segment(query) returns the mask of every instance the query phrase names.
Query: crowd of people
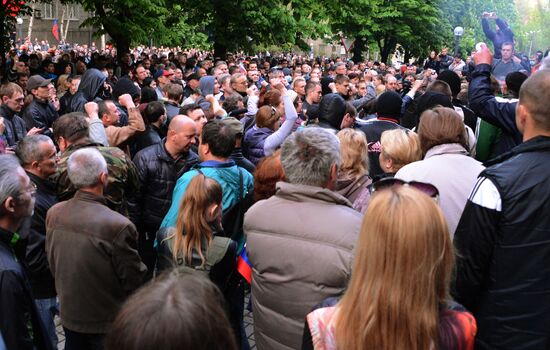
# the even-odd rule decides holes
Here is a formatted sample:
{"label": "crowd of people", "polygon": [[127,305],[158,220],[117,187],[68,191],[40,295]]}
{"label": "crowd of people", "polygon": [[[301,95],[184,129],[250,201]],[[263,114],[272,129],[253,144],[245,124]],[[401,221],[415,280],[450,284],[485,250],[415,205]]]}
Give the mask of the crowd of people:
{"label": "crowd of people", "polygon": [[[27,44],[10,54],[0,90],[0,349],[56,349],[58,342],[54,318],[59,316],[65,335],[65,349],[250,349],[242,315],[247,307],[253,313],[255,346],[259,349],[541,349],[550,342],[546,321],[550,321],[549,281],[550,187],[550,59],[539,54],[533,63],[514,53],[513,32],[493,13],[483,13],[483,29],[494,45],[494,53],[482,42],[464,63],[460,52],[451,57],[446,48],[431,52],[425,62],[395,66],[369,60],[354,62],[340,58],[313,58],[296,55],[212,57],[210,53],[191,50],[137,47],[117,61],[115,51],[83,46],[71,51]],[[497,19],[497,31],[492,31],[488,20]]]}

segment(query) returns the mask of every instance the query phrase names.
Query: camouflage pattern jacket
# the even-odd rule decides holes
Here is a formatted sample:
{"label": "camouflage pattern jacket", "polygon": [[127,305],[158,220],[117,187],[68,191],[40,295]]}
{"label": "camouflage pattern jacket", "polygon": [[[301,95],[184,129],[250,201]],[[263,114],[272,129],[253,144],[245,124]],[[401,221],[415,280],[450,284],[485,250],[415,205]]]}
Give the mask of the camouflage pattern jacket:
{"label": "camouflage pattern jacket", "polygon": [[70,155],[77,150],[82,148],[89,147],[97,148],[104,157],[107,163],[108,169],[108,184],[104,194],[108,207],[128,217],[127,204],[128,197],[136,195],[139,189],[139,177],[135,166],[133,163],[121,149],[114,147],[105,147],[86,139],[86,141],[70,145],[61,155],[58,165],[58,170],[55,179],[57,193],[60,201],[64,201],[72,198],[77,190],[68,177],[67,168],[67,162]]}

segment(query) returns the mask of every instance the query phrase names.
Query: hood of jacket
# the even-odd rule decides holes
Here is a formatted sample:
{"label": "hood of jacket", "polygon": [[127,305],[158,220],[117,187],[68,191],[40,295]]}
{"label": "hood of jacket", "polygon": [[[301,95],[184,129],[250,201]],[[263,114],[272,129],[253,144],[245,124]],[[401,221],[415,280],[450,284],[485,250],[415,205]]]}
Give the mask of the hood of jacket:
{"label": "hood of jacket", "polygon": [[345,106],[345,101],[341,95],[333,93],[331,93],[324,96],[321,100],[318,111],[318,117],[320,124],[323,122],[329,125],[336,130],[340,130],[342,121],[345,114],[346,107]]}
{"label": "hood of jacket", "polygon": [[92,101],[96,97],[103,85],[106,80],[106,76],[102,72],[94,68],[86,70],[81,79],[81,82],[78,89],[78,92],[81,92],[84,97],[87,101]]}

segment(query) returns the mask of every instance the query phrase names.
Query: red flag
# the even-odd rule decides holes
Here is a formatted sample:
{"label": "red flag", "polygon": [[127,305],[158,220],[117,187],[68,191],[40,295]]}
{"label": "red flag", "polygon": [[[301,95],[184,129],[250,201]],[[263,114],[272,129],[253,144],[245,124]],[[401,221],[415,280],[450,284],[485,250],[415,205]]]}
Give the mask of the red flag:
{"label": "red flag", "polygon": [[58,22],[56,18],[53,23],[52,32],[53,35],[56,40],[59,41],[58,26]]}

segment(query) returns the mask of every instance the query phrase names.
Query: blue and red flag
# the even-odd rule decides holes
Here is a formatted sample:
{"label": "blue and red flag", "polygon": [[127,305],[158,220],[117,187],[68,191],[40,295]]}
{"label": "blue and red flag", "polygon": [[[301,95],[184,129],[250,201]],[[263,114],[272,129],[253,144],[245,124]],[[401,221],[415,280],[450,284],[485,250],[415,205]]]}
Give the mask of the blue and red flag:
{"label": "blue and red flag", "polygon": [[246,243],[237,261],[237,270],[247,281],[250,285],[252,278],[252,268],[247,256],[246,251]]}
{"label": "blue and red flag", "polygon": [[59,41],[58,24],[58,22],[56,18],[53,23],[52,32],[53,35],[56,40]]}

